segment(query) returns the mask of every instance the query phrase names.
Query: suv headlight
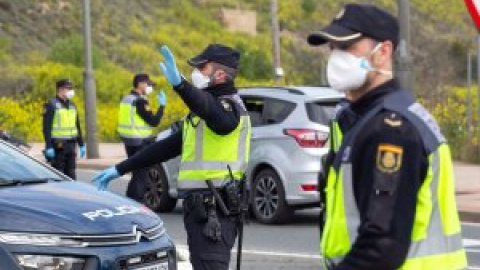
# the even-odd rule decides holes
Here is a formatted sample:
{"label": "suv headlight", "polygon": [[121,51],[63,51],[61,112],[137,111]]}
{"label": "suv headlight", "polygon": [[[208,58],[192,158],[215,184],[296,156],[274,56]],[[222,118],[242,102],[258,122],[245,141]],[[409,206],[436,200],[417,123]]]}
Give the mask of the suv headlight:
{"label": "suv headlight", "polygon": [[16,255],[20,265],[26,270],[79,270],[83,269],[85,263],[84,259],[64,257],[58,257],[39,255]]}
{"label": "suv headlight", "polygon": [[79,247],[83,245],[77,241],[69,239],[61,238],[60,236],[41,234],[17,233],[4,232],[0,232],[0,242],[8,244],[22,244],[26,245],[49,246],[62,246]]}

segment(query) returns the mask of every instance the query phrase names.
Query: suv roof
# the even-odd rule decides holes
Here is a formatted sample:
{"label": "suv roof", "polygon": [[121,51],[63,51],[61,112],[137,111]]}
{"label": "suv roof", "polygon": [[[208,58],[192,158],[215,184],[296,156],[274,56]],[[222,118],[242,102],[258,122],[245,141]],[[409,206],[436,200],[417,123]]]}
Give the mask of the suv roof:
{"label": "suv roof", "polygon": [[268,86],[254,86],[252,87],[243,87],[239,88],[242,94],[266,95],[269,96],[283,95],[287,95],[291,96],[292,94],[301,97],[308,99],[317,98],[343,98],[345,95],[329,87],[319,86],[321,87],[311,86],[286,86],[282,87]]}

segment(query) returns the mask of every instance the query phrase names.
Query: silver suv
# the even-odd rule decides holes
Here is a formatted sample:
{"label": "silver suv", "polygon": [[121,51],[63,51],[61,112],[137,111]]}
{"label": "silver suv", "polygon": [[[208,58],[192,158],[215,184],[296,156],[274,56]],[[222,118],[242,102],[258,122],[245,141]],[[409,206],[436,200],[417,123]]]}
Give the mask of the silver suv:
{"label": "silver suv", "polygon": [[[321,169],[321,157],[328,152],[327,142],[329,129],[328,121],[332,114],[336,105],[343,95],[329,88],[319,87],[252,87],[240,89],[239,93],[243,100],[250,115],[253,128],[252,131],[250,160],[247,172],[247,178],[251,187],[251,211],[258,220],[263,223],[281,223],[287,221],[295,209],[318,207],[319,197],[317,190],[318,175]],[[179,162],[179,157],[154,167],[151,171],[147,193],[145,197],[145,204],[155,210],[163,212],[171,211],[176,205],[177,199],[176,179],[178,174]],[[167,136],[170,130],[161,133],[158,137]]]}

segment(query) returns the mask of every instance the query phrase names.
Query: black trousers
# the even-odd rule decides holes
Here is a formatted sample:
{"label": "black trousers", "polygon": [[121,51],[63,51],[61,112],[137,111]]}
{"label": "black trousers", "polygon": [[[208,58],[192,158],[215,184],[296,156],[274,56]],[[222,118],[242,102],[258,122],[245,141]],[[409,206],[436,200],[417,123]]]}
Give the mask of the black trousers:
{"label": "black trousers", "polygon": [[[148,173],[148,168],[144,169],[138,170],[132,172],[132,176],[127,188],[126,195],[130,198],[142,203],[146,189]],[[132,146],[126,145],[125,146],[128,158],[132,156],[143,148],[144,148],[145,144],[141,145]]]}
{"label": "black trousers", "polygon": [[237,234],[237,224],[234,218],[230,217],[224,217],[217,213],[221,226],[221,240],[215,242],[206,237],[203,233],[203,228],[206,223],[200,223],[196,221],[194,215],[190,212],[184,210],[184,224],[187,234],[187,239],[190,255],[190,260],[194,270],[228,270],[231,256],[231,249],[233,248]]}
{"label": "black trousers", "polygon": [[76,141],[72,140],[70,141],[54,141],[53,144],[55,152],[55,158],[50,161],[51,166],[60,171],[71,178],[75,180],[76,179],[76,175],[75,171],[76,167]]}

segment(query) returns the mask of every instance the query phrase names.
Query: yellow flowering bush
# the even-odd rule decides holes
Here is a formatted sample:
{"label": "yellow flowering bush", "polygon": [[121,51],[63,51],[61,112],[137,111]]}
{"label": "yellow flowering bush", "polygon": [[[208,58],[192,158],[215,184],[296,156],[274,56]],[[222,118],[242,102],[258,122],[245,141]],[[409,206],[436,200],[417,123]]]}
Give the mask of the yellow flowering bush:
{"label": "yellow flowering bush", "polygon": [[474,162],[480,162],[480,149],[479,145],[480,129],[480,119],[478,119],[478,104],[477,91],[476,86],[472,88],[471,96],[472,106],[472,115],[470,133],[468,129],[467,117],[468,105],[468,90],[463,87],[454,87],[448,91],[447,95],[443,101],[433,105],[432,112],[441,127],[444,134],[448,140],[455,158],[462,160]]}

